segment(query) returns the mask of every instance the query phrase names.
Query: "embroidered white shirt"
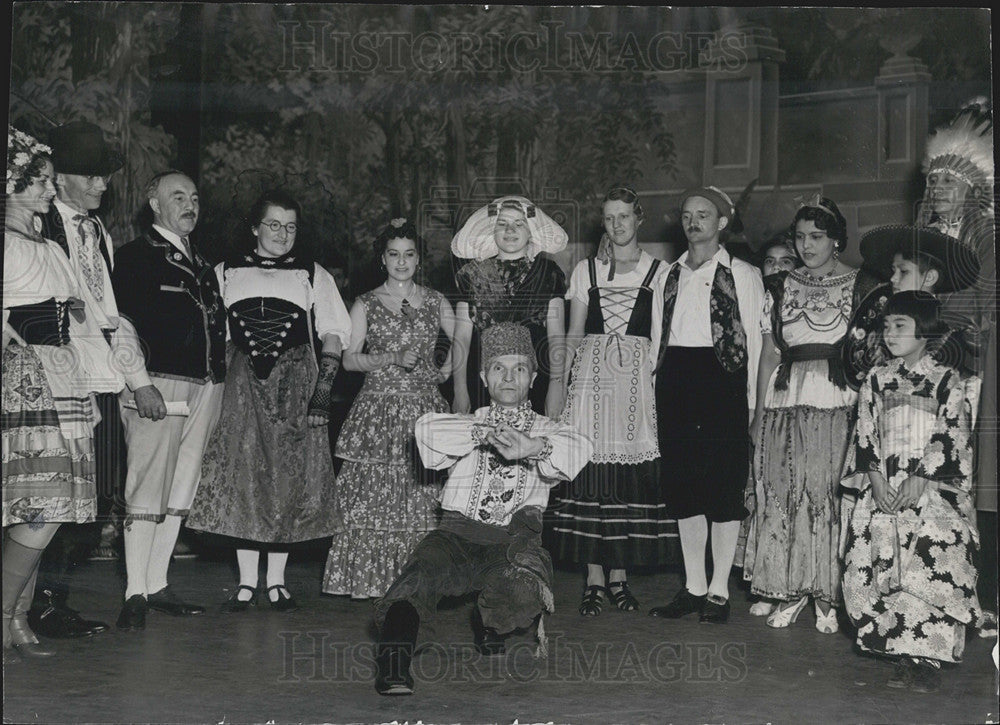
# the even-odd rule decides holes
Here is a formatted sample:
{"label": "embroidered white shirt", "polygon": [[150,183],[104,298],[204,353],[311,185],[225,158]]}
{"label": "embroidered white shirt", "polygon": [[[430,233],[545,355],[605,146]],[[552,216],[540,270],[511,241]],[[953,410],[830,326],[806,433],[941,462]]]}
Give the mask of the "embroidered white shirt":
{"label": "embroidered white shirt", "polygon": [[530,505],[545,509],[548,501],[549,488],[560,481],[573,479],[589,460],[593,449],[590,441],[569,426],[533,412],[526,405],[509,424],[532,437],[545,436],[551,445],[551,451],[545,458],[534,460],[505,461],[482,437],[496,422],[501,411],[495,405],[478,409],[474,414],[453,414],[427,413],[416,421],[415,436],[420,455],[425,466],[434,470],[452,467],[441,495],[441,508],[459,513],[474,521],[503,527],[509,523],[515,512]]}

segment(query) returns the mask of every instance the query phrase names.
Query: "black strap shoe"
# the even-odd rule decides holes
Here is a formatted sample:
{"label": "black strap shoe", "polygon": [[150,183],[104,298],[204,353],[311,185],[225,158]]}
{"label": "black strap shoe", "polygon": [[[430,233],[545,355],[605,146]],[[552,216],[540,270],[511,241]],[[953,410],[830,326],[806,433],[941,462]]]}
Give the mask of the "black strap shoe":
{"label": "black strap shoe", "polygon": [[[221,605],[221,611],[225,613],[238,613],[247,611],[250,607],[255,607],[257,603],[257,593],[256,589],[247,585],[239,585],[237,589],[229,599]],[[245,600],[239,599],[239,595],[242,590],[248,590],[250,593],[250,598]]]}
{"label": "black strap shoe", "polygon": [[708,595],[697,596],[692,594],[685,588],[679,592],[669,604],[661,607],[655,607],[650,610],[649,614],[654,617],[674,619],[693,613],[700,613],[704,607]]}
{"label": "black strap shoe", "polygon": [[[272,610],[283,612],[290,612],[295,611],[299,608],[297,603],[284,585],[275,585],[267,588],[268,601]],[[275,590],[277,598],[274,600],[270,600],[270,591]]]}
{"label": "black strap shoe", "polygon": [[158,611],[174,616],[191,616],[203,614],[205,610],[204,606],[190,604],[182,602],[169,585],[159,591],[148,595],[147,602],[149,608]]}
{"label": "black strap shoe", "polygon": [[118,629],[135,631],[145,629],[147,606],[147,599],[141,595],[137,594],[130,597],[124,602],[123,607],[116,624]]}
{"label": "black strap shoe", "polygon": [[700,614],[699,623],[720,624],[727,622],[730,614],[730,604],[728,599],[724,599],[715,595],[708,595],[703,608]]}

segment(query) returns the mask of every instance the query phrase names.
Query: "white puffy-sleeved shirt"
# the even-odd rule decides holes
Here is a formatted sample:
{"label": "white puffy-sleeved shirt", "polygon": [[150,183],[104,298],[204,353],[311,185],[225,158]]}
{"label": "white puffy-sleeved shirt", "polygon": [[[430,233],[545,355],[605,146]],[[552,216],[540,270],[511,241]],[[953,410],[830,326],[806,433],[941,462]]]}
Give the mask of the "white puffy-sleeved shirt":
{"label": "white puffy-sleeved shirt", "polygon": [[[617,295],[602,295],[601,301],[606,331],[624,334],[640,287],[656,258],[641,249],[640,259],[632,271],[625,273],[616,270],[614,281],[608,282],[610,264],[599,261],[595,264],[596,279],[598,288],[619,290]],[[664,287],[669,264],[662,262],[649,285],[653,295],[650,349],[653,353],[651,363],[655,365],[655,353],[659,350],[662,321]],[[571,275],[569,287],[564,299],[580,301],[584,305],[589,304],[590,277],[587,258],[578,262]]]}
{"label": "white puffy-sleeved shirt", "polygon": [[[452,468],[441,495],[442,509],[456,512],[476,522],[505,527],[518,510],[533,506],[544,510],[548,502],[549,487],[561,481],[573,479],[586,464],[592,453],[591,442],[571,427],[536,413],[526,403],[513,411],[492,404],[471,414],[427,413],[415,423],[415,437],[421,458],[425,466],[432,469]],[[540,459],[505,460],[484,439],[485,434],[502,421],[531,437],[546,437],[551,447]]]}
{"label": "white puffy-sleeved shirt", "polygon": [[262,297],[268,297],[286,300],[306,310],[314,306],[316,333],[321,340],[328,334],[335,334],[341,340],[342,350],[350,345],[351,322],[349,313],[342,299],[332,276],[318,264],[314,264],[313,281],[311,287],[306,269],[290,268],[268,268],[257,266],[231,266],[221,263],[215,268],[224,302],[227,307],[243,299]]}
{"label": "white puffy-sleeved shirt", "polygon": [[[33,240],[9,229],[4,236],[3,285],[4,324],[10,316],[9,308],[40,303],[54,298],[58,302],[65,302],[71,298],[82,299],[78,280],[63,250],[52,240]],[[85,396],[90,393],[119,392],[124,386],[122,364],[112,356],[99,323],[100,315],[90,314],[86,306],[82,322],[73,315],[68,316],[70,344],[61,348],[45,345],[33,347],[49,377],[65,378],[74,396]]]}

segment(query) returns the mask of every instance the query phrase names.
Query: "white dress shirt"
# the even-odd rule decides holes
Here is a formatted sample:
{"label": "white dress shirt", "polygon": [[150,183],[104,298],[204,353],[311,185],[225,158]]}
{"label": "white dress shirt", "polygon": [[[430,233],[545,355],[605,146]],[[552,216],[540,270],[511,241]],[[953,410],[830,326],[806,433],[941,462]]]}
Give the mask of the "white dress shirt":
{"label": "white dress shirt", "polygon": [[741,321],[745,331],[747,343],[747,392],[750,415],[754,413],[756,398],[756,380],[762,342],[762,328],[765,291],[759,270],[752,265],[731,256],[724,246],[720,246],[715,256],[695,270],[686,265],[689,254],[686,250],[673,265],[680,265],[677,296],[673,313],[668,341],[668,346],[691,347],[712,347],[710,300],[716,270],[719,263],[731,268],[735,284]]}

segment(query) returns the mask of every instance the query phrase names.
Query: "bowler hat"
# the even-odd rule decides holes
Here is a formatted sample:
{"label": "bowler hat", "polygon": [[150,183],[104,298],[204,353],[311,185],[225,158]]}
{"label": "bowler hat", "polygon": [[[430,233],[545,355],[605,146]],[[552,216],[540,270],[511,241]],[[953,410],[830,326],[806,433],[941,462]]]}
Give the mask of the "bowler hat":
{"label": "bowler hat", "polygon": [[906,225],[887,225],[872,229],[863,236],[860,243],[860,250],[866,266],[873,271],[885,275],[890,275],[894,254],[904,252],[913,255],[923,255],[933,260],[939,275],[939,280],[935,287],[935,292],[940,294],[964,289],[975,283],[980,271],[980,261],[977,252],[962,241],[931,228]]}
{"label": "bowler hat", "polygon": [[56,173],[90,176],[107,176],[121,168],[124,161],[118,148],[106,142],[100,127],[85,121],[73,121],[60,126],[50,131],[49,144],[52,148],[52,158]]}

